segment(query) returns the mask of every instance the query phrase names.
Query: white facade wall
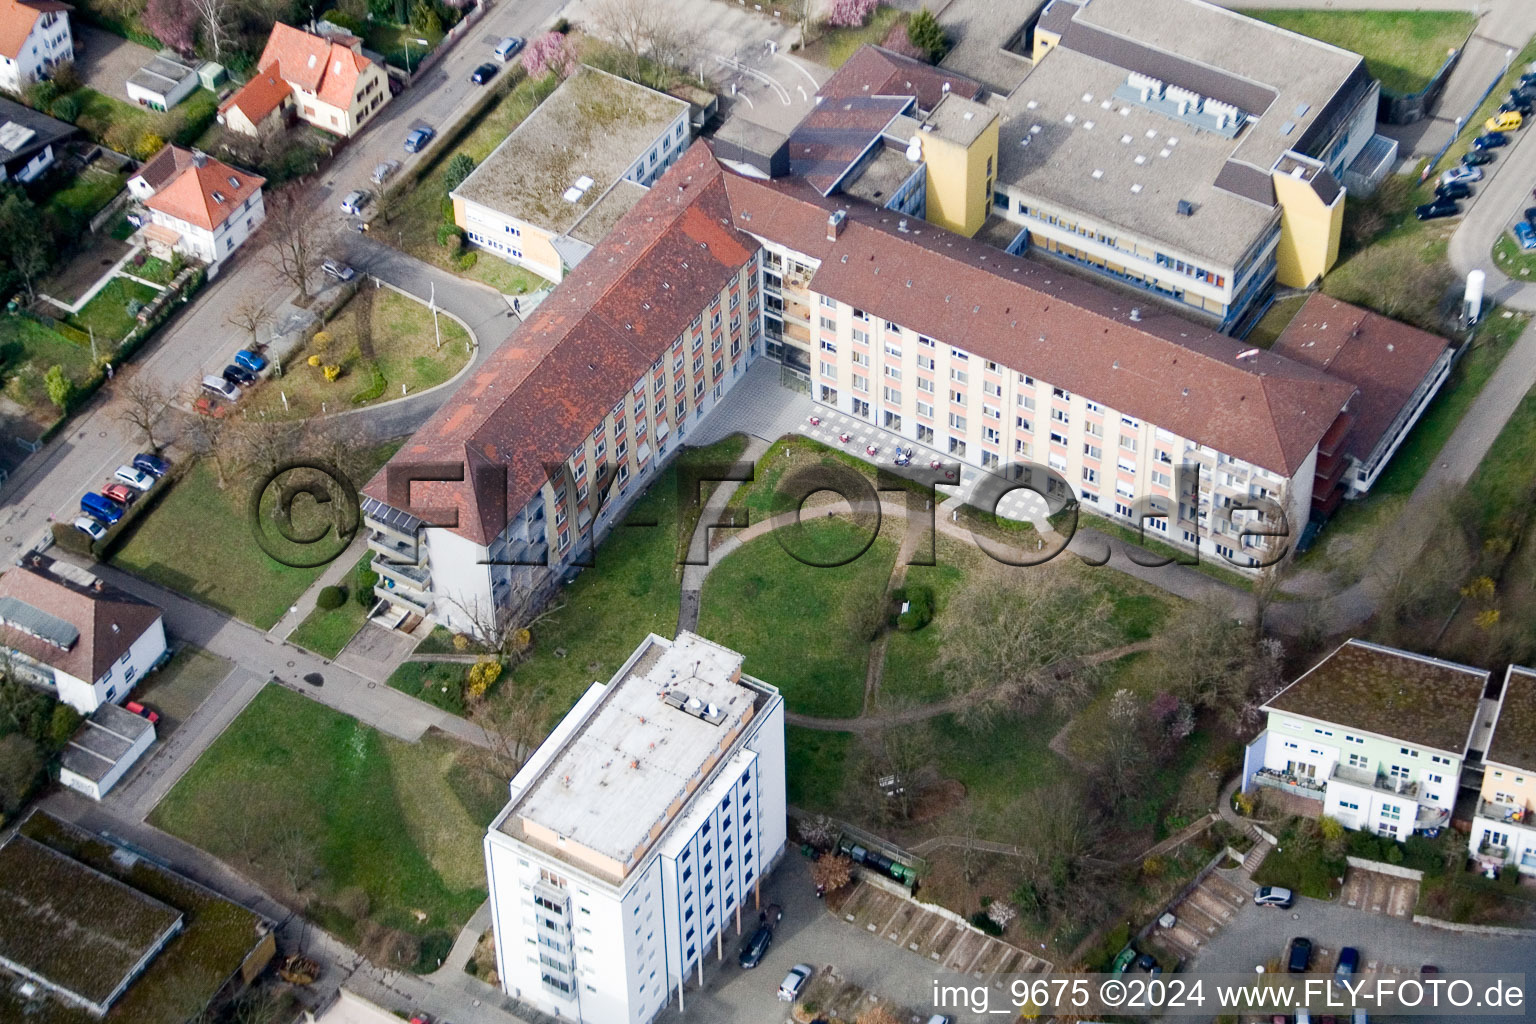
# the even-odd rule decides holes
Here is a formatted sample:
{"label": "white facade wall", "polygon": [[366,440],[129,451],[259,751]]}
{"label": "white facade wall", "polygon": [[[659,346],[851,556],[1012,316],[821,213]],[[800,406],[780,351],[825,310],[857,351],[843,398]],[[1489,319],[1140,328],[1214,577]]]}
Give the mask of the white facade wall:
{"label": "white facade wall", "polygon": [[217,263],[228,257],[261,226],[265,218],[264,204],[262,193],[259,189],[237,211],[233,212],[216,229],[211,230],[174,217],[152,207],[149,211],[152,222],[177,231],[181,236],[176,245],[178,251],[209,264]]}
{"label": "white facade wall", "polygon": [[169,89],[161,90],[142,87],[130,80],[126,84],[126,92],[131,100],[155,110],[166,111],[178,104],[200,86],[200,80],[195,73],[171,84]]}
{"label": "white facade wall", "polygon": [[38,16],[29,35],[21,46],[15,59],[0,55],[0,89],[19,95],[28,85],[46,75],[56,63],[74,59],[72,38],[68,12],[47,12]]}
{"label": "white facade wall", "polygon": [[0,183],[10,178],[19,182],[26,183],[33,181],[52,164],[54,157],[54,147],[50,144],[36,154],[25,164],[20,167],[12,174],[8,174],[5,166],[0,166]]}
{"label": "white facade wall", "polygon": [[1474,817],[1469,838],[1469,855],[1476,857],[1486,847],[1505,847],[1504,863],[1514,866],[1521,874],[1536,876],[1536,828],[1530,824],[1501,821],[1479,815]]}
{"label": "white facade wall", "polygon": [[[860,311],[831,297],[807,290],[811,325],[811,396],[815,400],[979,468],[997,470],[1021,461],[1051,467],[1071,486],[1087,511],[1134,525],[1133,501],[1148,496],[1173,513],[1166,518],[1145,520],[1147,535],[1205,555],[1242,562],[1245,553],[1263,549],[1262,537],[1240,538],[1244,525],[1255,513],[1227,511],[1231,504],[1266,496],[1285,507],[1293,534],[1305,525],[1316,455],[1315,449],[1293,477],[1284,478],[1077,394],[1064,391],[1020,368],[1003,366],[881,318],[878,310]],[[1181,505],[1174,492],[1177,468],[1184,463],[1200,464],[1200,505]],[[771,256],[813,267],[816,262],[763,239]]]}
{"label": "white facade wall", "polygon": [[[504,991],[551,1014],[594,1024],[647,1024],[671,1001],[679,986],[694,988],[719,967],[721,955],[734,955],[738,937],[757,926],[756,888],[762,875],[783,853],[787,831],[782,699],[775,694],[749,725],[746,741],[691,798],[641,865],[619,885],[597,878],[561,859],[508,836],[493,822],[484,841],[499,969]],[[597,705],[605,688],[594,684],[513,780],[510,793],[514,802]],[[557,929],[540,924],[539,917],[566,927],[569,949],[555,948]],[[570,992],[551,986],[569,977]]]}
{"label": "white facade wall", "polygon": [[152,745],[156,738],[156,729],[151,725],[132,742],[127,751],[117,759],[110,770],[99,781],[77,774],[66,767],[61,767],[59,777],[60,783],[81,793],[91,799],[99,801],[118,783],[127,772]]}

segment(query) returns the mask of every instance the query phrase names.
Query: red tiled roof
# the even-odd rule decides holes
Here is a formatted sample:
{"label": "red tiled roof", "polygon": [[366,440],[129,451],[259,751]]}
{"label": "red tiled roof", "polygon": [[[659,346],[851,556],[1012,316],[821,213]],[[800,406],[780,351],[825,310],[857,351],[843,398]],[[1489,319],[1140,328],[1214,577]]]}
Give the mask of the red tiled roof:
{"label": "red tiled roof", "polygon": [[1446,349],[1445,339],[1362,308],[1314,292],[1276,340],[1271,351],[1354,384],[1360,393],[1350,407],[1356,421],[1343,450],[1362,462],[1370,456]]}
{"label": "red tiled roof", "polygon": [[292,95],[291,88],[279,75],[279,66],[275,63],[265,67],[254,76],[219,108],[219,113],[227,113],[230,109],[238,108],[253,125],[258,125]]}
{"label": "red tiled roof", "polygon": [[823,195],[830,193],[857,160],[878,138],[895,117],[907,111],[911,104],[909,97],[867,96],[827,98],[801,120],[788,139],[791,174],[804,179]]}
{"label": "red tiled roof", "polygon": [[0,597],[9,597],[71,624],[79,631],[79,638],[67,651],[9,626],[0,626],[0,643],[90,684],[102,676],[162,614],[159,608],[103,582],[98,591],[51,572],[55,560],[35,554],[30,561],[0,574]]}
{"label": "red tiled roof", "polygon": [[[699,313],[756,252],[756,242],[732,229],[721,167],[703,144],[695,144],[461,387],[391,460],[395,464],[438,462],[466,465],[465,483],[415,484],[410,495],[413,508],[457,508],[460,522],[453,532],[485,545],[502,529],[498,509],[520,510],[547,480],[546,465],[563,462]],[[476,474],[477,467],[507,466],[505,506],[486,490],[498,478]],[[387,502],[383,470],[364,488],[368,495]]]}
{"label": "red tiled roof", "polygon": [[337,43],[279,22],[275,24],[257,66],[269,70],[275,61],[282,79],[315,95],[323,102],[344,109],[349,109],[354,101],[358,76],[370,63],[367,58]]}
{"label": "red tiled roof", "polygon": [[[1354,386],[1316,369],[1263,351],[1247,350],[1238,342],[1148,303],[1139,304],[1048,265],[1016,257],[917,220],[861,203],[823,199],[801,183],[748,178],[726,171],[725,184],[736,226],[822,261],[811,282],[815,290],[987,359],[1012,367],[1270,471],[1290,476],[1298,469],[1353,395]],[[839,208],[848,210],[847,221],[837,241],[827,241],[827,216]],[[1131,307],[1139,305],[1140,320],[1129,319]]]}
{"label": "red tiled roof", "polygon": [[19,57],[22,48],[30,34],[38,17],[48,12],[67,12],[73,9],[70,5],[56,0],[0,0],[0,55],[15,60]]}
{"label": "red tiled roof", "polygon": [[[265,178],[229,166],[211,157],[182,151],[173,158],[178,171],[169,181],[159,187],[145,203],[147,207],[202,228],[212,230],[219,226],[265,183]],[[176,147],[168,146],[145,167],[157,164],[168,150],[176,151]]]}
{"label": "red tiled roof", "polygon": [[823,97],[871,96],[914,96],[921,110],[930,110],[949,92],[970,99],[977,99],[984,87],[976,81],[875,45],[864,45],[817,91]]}

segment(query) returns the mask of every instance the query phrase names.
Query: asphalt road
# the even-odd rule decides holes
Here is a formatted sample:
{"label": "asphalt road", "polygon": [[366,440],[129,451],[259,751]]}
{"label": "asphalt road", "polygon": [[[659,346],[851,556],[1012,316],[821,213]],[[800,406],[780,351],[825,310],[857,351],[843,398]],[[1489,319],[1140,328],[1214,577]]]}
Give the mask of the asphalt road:
{"label": "asphalt road", "polygon": [[[79,496],[102,481],[141,448],[136,433],[122,421],[118,392],[133,376],[143,376],[175,394],[193,386],[207,372],[217,373],[244,342],[240,332],[227,323],[230,313],[248,298],[256,298],[271,312],[282,310],[292,289],[268,265],[260,236],[230,260],[220,275],[71,421],[66,431],[24,462],[0,490],[0,560],[7,564],[43,537],[52,517],[66,522],[77,516]],[[416,160],[403,152],[403,139],[408,129],[424,122],[440,128],[462,115],[480,87],[467,81],[473,68],[487,59],[495,41],[506,35],[532,36],[555,18],[563,0],[507,0],[497,5],[418,83],[390,103],[375,122],[340,152],[315,185],[315,202],[328,232],[343,232],[347,221],[338,208],[339,195],[352,188],[367,187],[373,167],[383,159]],[[401,434],[419,425],[418,408],[398,411]],[[338,251],[349,252],[353,238],[333,241]]]}

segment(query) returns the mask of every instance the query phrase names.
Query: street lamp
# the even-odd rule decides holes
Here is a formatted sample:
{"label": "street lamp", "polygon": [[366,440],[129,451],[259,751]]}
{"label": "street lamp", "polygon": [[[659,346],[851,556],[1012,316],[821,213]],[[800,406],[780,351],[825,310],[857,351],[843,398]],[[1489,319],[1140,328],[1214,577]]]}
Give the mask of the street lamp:
{"label": "street lamp", "polygon": [[423,47],[424,49],[430,46],[429,40],[420,37],[406,37],[404,41],[405,45],[406,68],[408,76],[411,74],[411,65],[409,49],[411,43],[414,42]]}

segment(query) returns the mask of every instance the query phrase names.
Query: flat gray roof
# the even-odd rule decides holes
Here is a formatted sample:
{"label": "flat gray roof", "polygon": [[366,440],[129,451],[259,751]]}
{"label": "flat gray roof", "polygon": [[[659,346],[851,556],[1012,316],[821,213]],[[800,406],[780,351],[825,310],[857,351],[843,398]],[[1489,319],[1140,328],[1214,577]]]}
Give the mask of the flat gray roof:
{"label": "flat gray roof", "polygon": [[978,102],[952,93],[943,97],[922,122],[935,133],[949,141],[961,146],[968,146],[975,141],[998,116],[997,112]]}
{"label": "flat gray roof", "polygon": [[645,186],[629,180],[620,180],[578,220],[569,233],[573,238],[594,247],[609,233],[620,218],[638,203],[648,190]]}
{"label": "flat gray roof", "polygon": [[[710,767],[728,755],[765,692],[745,683],[740,673],[743,656],[686,631],[673,642],[651,635],[609,683],[595,706],[503,817],[501,831],[528,842],[525,821],[629,867],[685,807]],[[716,721],[709,721],[663,700],[669,692],[684,695]]]}
{"label": "flat gray roof", "polygon": [[882,144],[871,161],[860,172],[857,177],[844,183],[842,191],[865,200],[879,206],[884,206],[896,191],[916,170],[914,164],[907,160],[903,150]]}
{"label": "flat gray roof", "polygon": [[[1004,0],[952,0],[937,14],[951,41],[951,47],[939,66],[983,83],[996,93],[1010,93],[1030,71],[1033,63],[1023,54],[1005,49],[1044,0],[1021,3]],[[1025,39],[1022,46],[1026,53],[1031,40]]]}
{"label": "flat gray roof", "polygon": [[[670,124],[687,114],[689,103],[582,64],[498,146],[452,194],[559,235],[567,232],[656,143]],[[572,188],[580,193],[572,200],[564,198]]]}
{"label": "flat gray roof", "polygon": [[[1060,47],[1052,51],[1010,98],[1000,131],[998,182],[1069,210],[1081,210],[1100,223],[1121,226],[1144,238],[1160,241],[1181,252],[1233,264],[1275,216],[1275,208],[1215,187],[1215,180],[1232,152],[1234,142],[1112,97],[1127,76],[1125,70]],[[1179,200],[1191,201],[1196,210],[1192,217],[1177,214]]]}
{"label": "flat gray roof", "polygon": [[81,726],[61,754],[61,764],[75,774],[98,783],[113,767],[117,765],[139,739],[154,728],[148,720],[115,704],[109,703],[100,706]]}

